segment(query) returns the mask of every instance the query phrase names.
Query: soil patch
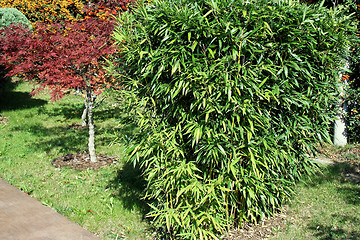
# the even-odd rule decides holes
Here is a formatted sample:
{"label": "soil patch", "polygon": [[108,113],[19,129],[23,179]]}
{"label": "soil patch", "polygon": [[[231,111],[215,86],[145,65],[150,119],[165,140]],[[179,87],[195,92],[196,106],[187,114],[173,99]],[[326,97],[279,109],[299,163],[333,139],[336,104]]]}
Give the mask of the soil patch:
{"label": "soil patch", "polygon": [[70,153],[64,156],[57,158],[52,161],[52,165],[58,168],[67,167],[82,171],[87,169],[96,170],[97,170],[103,167],[112,165],[113,164],[117,164],[117,159],[113,156],[109,156],[101,154],[97,154],[97,162],[91,162],[90,160],[90,156],[88,153],[84,152],[85,153]]}
{"label": "soil patch", "polygon": [[224,240],[265,240],[275,235],[275,233],[280,231],[284,229],[285,225],[286,213],[285,208],[281,213],[277,213],[271,218],[266,219],[258,223],[257,225],[245,223],[244,224],[241,229],[236,229],[232,230],[226,235],[221,237]]}
{"label": "soil patch", "polygon": [[78,124],[74,122],[72,124],[67,127],[67,129],[73,129],[78,130],[87,129],[88,127],[87,125],[85,126],[80,125],[82,124]]}
{"label": "soil patch", "polygon": [[8,118],[6,117],[4,117],[0,115],[0,126],[1,124],[6,125],[8,122]]}

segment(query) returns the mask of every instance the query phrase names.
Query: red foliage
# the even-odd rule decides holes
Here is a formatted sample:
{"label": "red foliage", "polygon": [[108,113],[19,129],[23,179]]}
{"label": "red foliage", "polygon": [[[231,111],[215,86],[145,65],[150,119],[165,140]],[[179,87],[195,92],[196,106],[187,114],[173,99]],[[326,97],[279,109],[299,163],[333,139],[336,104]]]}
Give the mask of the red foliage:
{"label": "red foliage", "polygon": [[124,7],[128,8],[130,5],[134,5],[136,2],[136,0],[92,0],[89,4],[89,5],[93,5],[100,6],[100,8],[109,8],[114,9],[117,7]]}
{"label": "red foliage", "polygon": [[51,89],[52,100],[57,100],[63,96],[66,90],[71,89],[83,88],[89,85],[95,93],[100,91],[106,87],[109,83],[101,66],[100,62],[116,51],[111,42],[110,37],[113,30],[113,23],[94,18],[89,18],[81,21],[46,24],[42,23],[37,24],[35,34],[19,26],[10,26],[9,28],[0,30],[0,64],[4,64],[11,69],[8,75],[14,75],[21,74],[25,76],[25,79],[39,84],[40,87],[33,92],[34,93],[46,87]]}
{"label": "red foliage", "polygon": [[93,0],[84,5],[84,6],[82,10],[82,15],[86,17],[84,18],[95,17],[104,20],[108,20],[124,11],[130,10],[132,7],[136,7],[138,1],[134,0],[105,0],[107,1],[101,0]]}

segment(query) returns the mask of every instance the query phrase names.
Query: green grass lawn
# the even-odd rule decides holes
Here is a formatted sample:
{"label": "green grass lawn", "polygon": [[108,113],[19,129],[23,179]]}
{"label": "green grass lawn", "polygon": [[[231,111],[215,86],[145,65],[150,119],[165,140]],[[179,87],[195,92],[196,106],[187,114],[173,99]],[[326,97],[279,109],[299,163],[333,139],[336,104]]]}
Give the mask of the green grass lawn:
{"label": "green grass lawn", "polygon": [[[288,208],[285,229],[271,240],[287,240],[291,239],[302,240],[310,240],[314,239],[323,240],[343,240],[347,239],[356,240],[360,239],[360,183],[353,182],[343,173],[350,172],[354,172],[358,170],[353,168],[348,162],[341,161],[332,165],[323,166],[323,175],[320,175],[305,183],[299,184],[296,188],[296,195],[286,208]],[[355,155],[348,160],[355,161],[359,164],[359,155]],[[339,155],[337,157],[344,157]]]}
{"label": "green grass lawn", "polygon": [[28,95],[33,87],[26,83],[10,83],[0,97],[0,114],[8,120],[7,124],[0,124],[0,177],[4,180],[26,192],[40,201],[104,239],[147,239],[150,231],[149,224],[143,218],[147,206],[141,201],[139,196],[143,188],[137,172],[132,167],[125,163],[126,157],[126,140],[132,136],[133,124],[124,125],[119,122],[126,116],[125,111],[112,103],[111,99],[102,106],[95,110],[96,140],[97,153],[105,154],[117,157],[120,164],[103,168],[98,171],[78,171],[71,169],[57,169],[50,164],[52,160],[68,153],[87,151],[88,134],[87,129],[76,130],[68,127],[73,123],[81,124],[81,115],[83,107],[83,100],[81,96],[69,95],[57,102],[52,103],[49,96],[45,92],[32,98]]}
{"label": "green grass lawn", "polygon": [[[0,114],[8,119],[7,124],[0,124],[0,178],[21,189],[45,204],[104,239],[150,239],[152,231],[147,221],[142,218],[147,211],[146,204],[139,199],[143,186],[139,173],[126,163],[126,148],[134,130],[134,124],[124,124],[122,120],[127,118],[126,110],[110,98],[104,105],[95,111],[96,139],[97,152],[118,157],[119,164],[96,171],[78,171],[70,169],[57,169],[50,164],[52,160],[68,153],[87,151],[88,134],[86,129],[76,130],[68,127],[73,123],[81,124],[81,114],[84,100],[79,96],[70,95],[53,104],[46,92],[31,98],[28,94],[33,87],[26,83],[13,83],[7,86],[7,91],[0,92]],[[304,239],[360,239],[360,185],[345,180],[342,174],[349,164],[345,162],[323,167],[323,174],[297,186],[296,190],[297,194],[288,205],[285,228],[276,234],[273,240]],[[359,160],[359,155],[348,155],[349,159]]]}

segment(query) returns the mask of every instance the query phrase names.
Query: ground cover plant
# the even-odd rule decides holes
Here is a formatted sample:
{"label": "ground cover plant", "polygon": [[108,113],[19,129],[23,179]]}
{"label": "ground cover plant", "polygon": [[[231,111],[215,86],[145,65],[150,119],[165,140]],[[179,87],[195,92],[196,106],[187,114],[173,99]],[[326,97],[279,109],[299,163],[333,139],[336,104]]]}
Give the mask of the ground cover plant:
{"label": "ground cover plant", "polygon": [[125,72],[113,70],[115,75],[122,77],[126,87],[134,91],[140,105],[148,109],[147,113],[140,116],[142,138],[133,148],[134,160],[142,169],[147,183],[145,198],[149,200],[152,210],[149,214],[155,226],[164,229],[165,235],[170,238],[197,239],[212,239],[233,225],[241,225],[243,221],[256,222],[265,216],[273,214],[291,194],[295,182],[314,171],[314,164],[308,159],[307,154],[316,152],[313,144],[329,140],[330,123],[336,114],[333,107],[337,101],[338,73],[349,44],[356,39],[354,35],[354,21],[345,8],[327,9],[319,5],[311,6],[294,1],[169,1],[154,1],[120,17],[114,36],[122,51],[119,61],[127,67]]}
{"label": "ground cover plant", "polygon": [[0,96],[0,178],[8,182],[82,226],[105,240],[124,239],[149,239],[149,226],[143,218],[143,214],[145,205],[138,199],[142,189],[141,179],[133,168],[125,163],[126,155],[124,151],[126,147],[127,138],[131,138],[135,127],[131,124],[120,124],[121,119],[127,118],[127,110],[123,108],[114,101],[109,100],[95,110],[99,114],[94,117],[97,121],[98,151],[116,158],[117,163],[110,166],[101,168],[97,171],[91,170],[78,171],[71,168],[56,168],[50,163],[55,159],[66,154],[86,151],[86,147],[82,144],[87,135],[86,128],[76,128],[77,123],[81,123],[81,112],[83,108],[83,100],[80,96],[68,95],[56,103],[52,103],[49,94],[44,92],[31,98],[30,93],[33,86],[24,82],[7,84],[6,89]]}
{"label": "ground cover plant", "polygon": [[0,28],[4,28],[9,26],[11,24],[22,24],[27,27],[32,28],[30,21],[27,19],[25,15],[18,10],[13,8],[0,8]]}

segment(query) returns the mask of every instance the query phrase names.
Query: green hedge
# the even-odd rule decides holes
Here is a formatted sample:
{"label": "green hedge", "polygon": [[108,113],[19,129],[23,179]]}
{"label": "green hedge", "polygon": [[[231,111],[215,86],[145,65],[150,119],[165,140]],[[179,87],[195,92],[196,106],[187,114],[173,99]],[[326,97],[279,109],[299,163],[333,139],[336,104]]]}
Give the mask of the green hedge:
{"label": "green hedge", "polygon": [[334,118],[338,92],[338,72],[342,62],[341,57],[355,37],[353,16],[345,15],[346,9],[329,10],[319,5],[310,6],[294,1],[279,1],[251,0],[247,1],[215,0],[153,0],[150,4],[139,7],[132,14],[124,13],[120,18],[114,37],[121,50],[121,56],[118,60],[125,67],[112,72],[123,80],[126,88],[136,95],[139,105],[145,109],[138,115],[142,138],[133,148],[135,162],[139,164],[148,183],[145,196],[152,208],[150,213],[154,226],[164,228],[170,238],[183,239],[212,239],[230,227],[246,221],[256,222],[265,216],[273,214],[291,194],[295,182],[315,171],[315,164],[307,157],[310,152],[315,153],[314,144],[329,140],[330,123]]}

